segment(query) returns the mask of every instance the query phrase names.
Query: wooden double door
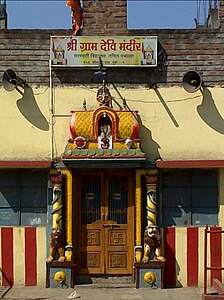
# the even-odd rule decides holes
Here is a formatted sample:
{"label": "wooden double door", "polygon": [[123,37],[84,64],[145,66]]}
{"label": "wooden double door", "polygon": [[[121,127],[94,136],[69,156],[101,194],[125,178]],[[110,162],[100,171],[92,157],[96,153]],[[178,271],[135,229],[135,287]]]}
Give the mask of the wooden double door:
{"label": "wooden double door", "polygon": [[75,207],[76,212],[75,221],[76,251],[77,263],[77,271],[81,274],[131,274],[133,264],[134,230],[134,181],[131,171],[99,171],[95,172],[91,171],[85,172],[82,171],[77,174],[76,202]]}

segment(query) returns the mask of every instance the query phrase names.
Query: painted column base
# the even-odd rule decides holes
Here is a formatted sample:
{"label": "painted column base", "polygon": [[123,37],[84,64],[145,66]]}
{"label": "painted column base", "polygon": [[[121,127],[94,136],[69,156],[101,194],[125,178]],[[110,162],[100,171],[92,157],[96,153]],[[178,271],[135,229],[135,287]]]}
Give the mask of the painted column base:
{"label": "painted column base", "polygon": [[164,270],[165,262],[154,260],[150,260],[147,264],[143,263],[135,263],[135,272],[136,284],[136,288],[148,288],[155,289],[160,288],[160,289],[164,287]]}
{"label": "painted column base", "polygon": [[54,261],[50,263],[46,262],[46,288],[50,287],[57,288],[57,287],[64,288],[69,288],[67,287],[73,288],[75,284],[75,273],[76,265],[72,262],[60,262]]}

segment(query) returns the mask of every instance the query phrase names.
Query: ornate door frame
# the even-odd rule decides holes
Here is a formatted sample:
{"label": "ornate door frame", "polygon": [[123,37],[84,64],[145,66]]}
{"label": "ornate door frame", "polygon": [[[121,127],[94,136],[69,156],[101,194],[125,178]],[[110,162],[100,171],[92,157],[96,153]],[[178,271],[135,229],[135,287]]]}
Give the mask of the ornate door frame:
{"label": "ornate door frame", "polygon": [[[86,171],[80,170],[76,175],[76,182],[74,202],[75,213],[74,216],[74,222],[75,254],[77,261],[77,265],[78,273],[89,274],[132,274],[134,239],[134,174],[129,170],[90,170]],[[121,204],[127,200],[126,207]],[[88,209],[85,209],[85,204]]]}

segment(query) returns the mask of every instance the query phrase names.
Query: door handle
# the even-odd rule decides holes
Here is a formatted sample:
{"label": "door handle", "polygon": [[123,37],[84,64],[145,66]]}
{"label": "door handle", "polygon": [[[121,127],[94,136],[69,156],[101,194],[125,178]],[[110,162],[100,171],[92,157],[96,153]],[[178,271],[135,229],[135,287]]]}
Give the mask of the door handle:
{"label": "door handle", "polygon": [[103,224],[103,227],[108,228],[110,229],[108,230],[112,230],[114,226],[115,227],[120,227],[120,225],[118,224]]}

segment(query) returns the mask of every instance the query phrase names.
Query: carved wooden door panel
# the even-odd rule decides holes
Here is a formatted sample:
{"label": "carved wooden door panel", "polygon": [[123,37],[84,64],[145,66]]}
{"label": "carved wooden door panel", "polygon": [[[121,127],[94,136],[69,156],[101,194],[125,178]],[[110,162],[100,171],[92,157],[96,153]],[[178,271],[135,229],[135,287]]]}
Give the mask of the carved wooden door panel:
{"label": "carved wooden door panel", "polygon": [[102,185],[102,175],[100,172],[96,173],[89,172],[91,173],[80,173],[78,176],[78,188],[77,193],[78,195],[77,200],[78,200],[76,213],[77,211],[79,213],[76,216],[76,230],[75,230],[77,238],[76,241],[77,249],[77,264],[78,272],[86,274],[90,273],[97,274],[101,274],[105,273],[104,258],[104,249],[103,240],[104,242],[103,218],[104,214],[103,209],[104,205],[103,200],[101,187]]}
{"label": "carved wooden door panel", "polygon": [[125,172],[123,173],[119,172],[119,173],[108,174],[108,194],[106,210],[106,221],[103,225],[105,229],[105,262],[106,274],[132,274],[133,256],[133,247],[134,243],[133,238],[134,227],[133,202],[133,183],[131,180],[131,174]]}
{"label": "carved wooden door panel", "polygon": [[104,171],[98,172],[89,172],[82,172],[78,175],[77,196],[78,202],[76,206],[78,212],[76,216],[76,245],[77,265],[78,273],[89,274],[132,274],[134,234],[134,216],[133,195],[134,197],[132,177],[129,172],[108,172]]}

